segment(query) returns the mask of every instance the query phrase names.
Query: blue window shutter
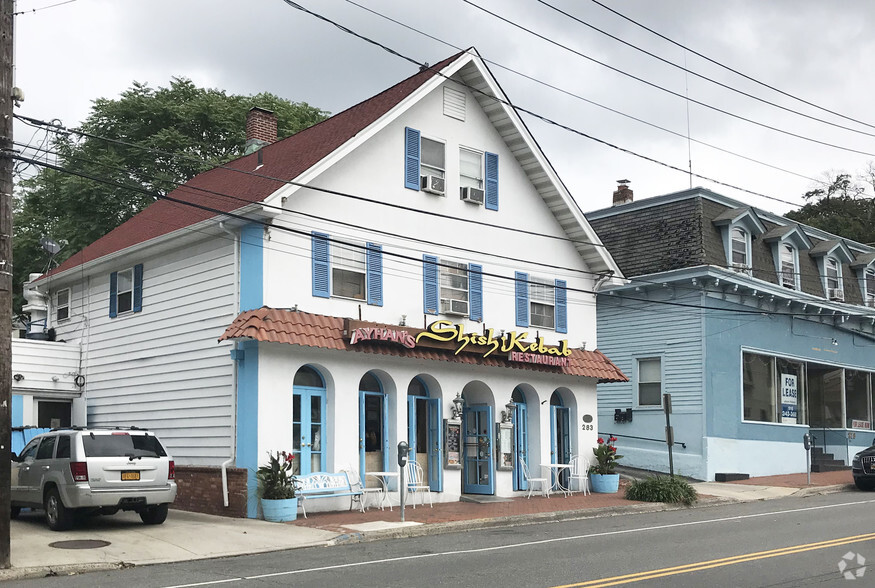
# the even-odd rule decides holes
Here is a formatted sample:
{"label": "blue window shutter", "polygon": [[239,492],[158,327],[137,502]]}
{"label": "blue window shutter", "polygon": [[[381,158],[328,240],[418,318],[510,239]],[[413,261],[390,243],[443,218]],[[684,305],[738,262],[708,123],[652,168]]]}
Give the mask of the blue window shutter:
{"label": "blue window shutter", "polygon": [[468,276],[469,280],[469,293],[470,299],[469,318],[473,321],[481,321],[483,317],[482,275],[482,265],[470,263]]}
{"label": "blue window shutter", "polygon": [[515,285],[516,307],[516,326],[523,327],[529,327],[529,322],[528,286],[528,274],[521,272],[515,272]]}
{"label": "blue window shutter", "polygon": [[428,255],[423,255],[423,284],[424,306],[424,313],[436,315],[439,311],[439,281],[438,261],[437,257]]}
{"label": "blue window shutter", "polygon": [[405,126],[405,188],[416,190],[420,190],[420,131]]}
{"label": "blue window shutter", "polygon": [[383,282],[382,249],[381,245],[371,243],[367,243],[366,271],[367,291],[367,303],[370,305],[383,306]]}
{"label": "blue window shutter", "polygon": [[554,297],[555,295],[555,329],[557,333],[567,333],[567,298],[566,281],[557,279],[555,282]]}
{"label": "blue window shutter", "polygon": [[499,198],[498,189],[498,155],[493,153],[485,152],[485,209],[498,211]]}
{"label": "blue window shutter", "polygon": [[143,281],[143,264],[136,264],[133,269],[133,312],[142,312]]}
{"label": "blue window shutter", "polygon": [[312,239],[313,291],[313,296],[326,298],[330,298],[330,279],[329,256],[329,238],[327,234],[312,232]]}
{"label": "blue window shutter", "polygon": [[112,272],[110,276],[110,287],[109,310],[109,317],[114,319],[117,315],[117,289],[118,291],[117,282],[117,272]]}

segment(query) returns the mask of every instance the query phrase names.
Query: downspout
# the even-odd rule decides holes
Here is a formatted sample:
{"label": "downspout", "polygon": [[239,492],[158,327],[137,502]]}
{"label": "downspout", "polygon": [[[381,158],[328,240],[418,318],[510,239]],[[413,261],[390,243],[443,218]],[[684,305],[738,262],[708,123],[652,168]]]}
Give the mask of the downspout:
{"label": "downspout", "polygon": [[[232,430],[230,450],[230,458],[221,464],[223,503],[226,509],[229,505],[229,498],[227,474],[227,468],[236,461],[236,446],[237,440],[236,436],[237,410],[237,394],[238,362],[236,353],[238,346],[236,339],[233,343],[232,360],[232,417],[231,422]],[[224,221],[219,221],[219,228],[232,237],[234,244],[234,280],[235,284],[234,295],[234,311],[239,312],[240,281],[239,276],[239,237],[237,233],[226,228]]]}

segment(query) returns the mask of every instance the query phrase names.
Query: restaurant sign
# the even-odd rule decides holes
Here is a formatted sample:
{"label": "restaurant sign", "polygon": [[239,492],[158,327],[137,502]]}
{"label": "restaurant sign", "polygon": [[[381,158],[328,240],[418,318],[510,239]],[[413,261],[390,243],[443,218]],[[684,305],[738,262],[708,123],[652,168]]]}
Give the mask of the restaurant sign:
{"label": "restaurant sign", "polygon": [[397,327],[357,321],[349,321],[347,328],[351,345],[366,342],[385,342],[398,344],[410,349],[422,347],[451,351],[456,355],[464,352],[487,357],[505,354],[509,361],[560,367],[569,366],[571,351],[566,340],[560,341],[558,346],[547,345],[542,337],[536,337],[534,341],[527,341],[528,332],[517,332],[513,331],[496,334],[493,328],[481,333],[465,331],[465,326],[444,320],[432,322],[425,330],[415,330],[404,327]]}

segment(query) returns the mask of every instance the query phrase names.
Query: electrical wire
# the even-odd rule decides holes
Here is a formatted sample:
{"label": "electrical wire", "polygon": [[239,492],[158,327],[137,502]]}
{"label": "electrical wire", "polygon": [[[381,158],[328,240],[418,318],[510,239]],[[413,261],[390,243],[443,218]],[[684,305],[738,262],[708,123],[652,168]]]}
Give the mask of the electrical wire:
{"label": "electrical wire", "polygon": [[625,20],[680,48],[693,54],[717,66],[733,73],[747,80],[802,103],[849,121],[854,122],[875,129],[875,125],[847,116],[794,95],[752,77],[742,72],[732,68],[684,45],[662,34],[655,30],[644,25],[608,6],[597,0],[590,0],[595,4]]}
{"label": "electrical wire", "polygon": [[[452,80],[467,88],[476,94],[484,96],[496,102],[504,105],[519,113],[524,113],[544,122],[616,150],[681,173],[687,176],[691,175],[700,179],[756,196],[797,207],[802,205],[744,188],[684,169],[622,147],[583,132],[567,125],[560,123],[526,108],[513,104],[506,99],[497,97],[459,80]],[[391,54],[416,65],[421,70],[427,70],[450,81],[450,77],[425,63],[421,63],[375,40],[360,34],[324,16],[309,10],[291,0],[282,0],[287,4],[296,9],[311,15],[336,27],[340,30],[378,47]]]}
{"label": "electrical wire", "polygon": [[875,138],[875,134],[834,123],[778,104],[723,83],[670,61],[620,38],[597,27],[543,0],[535,0],[543,5],[572,20],[614,40],[663,63],[728,90],[768,105],[805,118],[831,126],[851,132]]}
{"label": "electrical wire", "polygon": [[36,12],[60,6],[78,1],[76,0],[67,0],[62,2],[38,8],[31,9],[26,11],[21,11],[13,13],[12,16],[17,16]]}
{"label": "electrical wire", "polygon": [[[101,183],[149,195],[155,198],[212,213],[218,216],[225,216],[294,234],[309,237],[313,236],[309,232],[273,224],[259,219],[253,219],[236,213],[223,211],[215,208],[190,202],[174,197],[162,194],[137,186],[127,186],[120,183],[40,161],[17,154],[10,154],[9,157],[63,173],[73,175]],[[684,303],[676,301],[644,299],[626,294],[615,294],[614,297],[634,301],[662,304],[670,306],[724,312],[745,315],[811,316],[807,313],[793,313],[770,311],[760,309],[752,310],[734,308],[730,309],[699,304]],[[488,272],[478,272],[484,277],[517,282],[516,277]],[[383,255],[420,263],[420,259],[390,251],[382,251]],[[566,287],[567,292],[595,295],[599,292],[582,288]],[[329,237],[328,241],[351,248],[367,248],[361,244],[338,241]],[[435,265],[439,267],[455,268],[455,266],[438,261]],[[525,283],[541,285],[538,281],[526,280]]]}
{"label": "electrical wire", "polygon": [[[526,32],[538,38],[594,63],[653,88],[719,113],[772,131],[802,140],[852,153],[875,157],[875,153],[850,148],[805,136],[797,133],[769,125],[694,99],[685,97],[684,95],[654,83],[598,60],[528,28],[478,5],[471,0],[461,0],[461,1],[490,15],[497,19]],[[282,0],[288,4],[296,4],[291,0]]]}

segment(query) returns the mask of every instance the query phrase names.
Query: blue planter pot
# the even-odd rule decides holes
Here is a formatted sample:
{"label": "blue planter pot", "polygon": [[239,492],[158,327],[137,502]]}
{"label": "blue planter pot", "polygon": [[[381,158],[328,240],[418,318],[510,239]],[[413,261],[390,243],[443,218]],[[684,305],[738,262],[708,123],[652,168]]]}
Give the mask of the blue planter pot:
{"label": "blue planter pot", "polygon": [[297,517],[298,497],[287,499],[262,499],[261,501],[264,520],[272,522],[287,522],[296,520]]}
{"label": "blue planter pot", "polygon": [[619,484],[619,474],[589,474],[592,490],[595,493],[614,493],[618,492]]}

